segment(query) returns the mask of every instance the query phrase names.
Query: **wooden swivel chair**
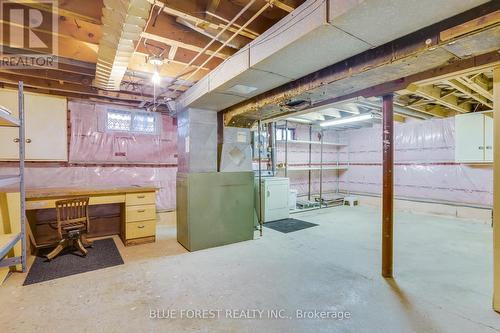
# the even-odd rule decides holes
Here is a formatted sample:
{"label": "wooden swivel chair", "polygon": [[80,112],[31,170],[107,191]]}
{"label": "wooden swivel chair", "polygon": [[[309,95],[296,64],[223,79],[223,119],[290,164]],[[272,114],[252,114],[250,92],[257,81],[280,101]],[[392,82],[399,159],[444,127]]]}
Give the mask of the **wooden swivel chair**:
{"label": "wooden swivel chair", "polygon": [[86,238],[86,234],[89,229],[89,216],[88,209],[89,197],[81,197],[76,198],[56,201],[57,225],[57,229],[59,242],[56,248],[53,250],[46,256],[48,260],[51,260],[57,256],[65,247],[74,246],[86,257],[88,251],[84,248],[92,245]]}

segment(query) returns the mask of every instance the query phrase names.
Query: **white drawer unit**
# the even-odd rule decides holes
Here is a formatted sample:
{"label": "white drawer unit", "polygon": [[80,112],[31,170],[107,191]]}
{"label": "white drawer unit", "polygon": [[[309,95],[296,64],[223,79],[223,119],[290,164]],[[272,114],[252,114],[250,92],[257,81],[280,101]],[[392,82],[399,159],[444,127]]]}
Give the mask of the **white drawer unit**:
{"label": "white drawer unit", "polygon": [[492,113],[482,113],[476,113],[464,114],[455,116],[455,161],[462,163],[491,163],[493,160],[493,122]]}
{"label": "white drawer unit", "polygon": [[[264,223],[282,219],[289,218],[289,178],[279,177],[264,177],[262,180],[262,207],[263,221]],[[258,217],[260,214],[260,210],[259,189],[258,178],[256,178],[255,187],[255,202]]]}

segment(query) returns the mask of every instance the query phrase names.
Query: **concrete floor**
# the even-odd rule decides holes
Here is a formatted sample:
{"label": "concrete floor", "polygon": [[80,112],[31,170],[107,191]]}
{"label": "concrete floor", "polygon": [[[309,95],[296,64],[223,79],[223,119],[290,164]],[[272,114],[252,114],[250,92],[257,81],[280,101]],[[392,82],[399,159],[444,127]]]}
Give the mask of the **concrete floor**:
{"label": "concrete floor", "polygon": [[[396,214],[395,239],[395,281],[386,281],[380,277],[380,211],[367,207],[338,207],[293,216],[320,226],[288,234],[284,234],[265,228],[263,237],[255,240],[192,253],[188,253],[175,242],[175,228],[167,225],[158,225],[159,241],[155,244],[120,249],[125,261],[124,265],[23,287],[24,274],[13,274],[0,290],[0,327],[2,332],[60,332],[69,330],[78,332],[291,332],[500,332],[500,315],[491,310],[492,278],[492,231],[489,225],[460,220],[402,213]],[[181,310],[222,309],[220,319],[150,319],[150,309],[176,310],[179,318]],[[261,319],[227,319],[225,310],[263,309],[284,309],[291,319],[268,319],[266,311]],[[351,312],[351,319],[294,319],[297,309]]]}

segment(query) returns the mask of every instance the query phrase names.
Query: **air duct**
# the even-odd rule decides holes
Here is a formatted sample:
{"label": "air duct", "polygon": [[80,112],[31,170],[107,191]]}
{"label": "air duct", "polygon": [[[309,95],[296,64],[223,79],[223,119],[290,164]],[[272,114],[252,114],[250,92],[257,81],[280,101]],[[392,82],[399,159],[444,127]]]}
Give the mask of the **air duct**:
{"label": "air duct", "polygon": [[102,14],[103,34],[99,46],[94,85],[99,88],[107,90],[120,90],[120,85],[124,75],[127,70],[129,62],[135,50],[135,44],[140,38],[140,36],[146,26],[151,8],[150,2],[146,0],[104,0],[103,15]]}

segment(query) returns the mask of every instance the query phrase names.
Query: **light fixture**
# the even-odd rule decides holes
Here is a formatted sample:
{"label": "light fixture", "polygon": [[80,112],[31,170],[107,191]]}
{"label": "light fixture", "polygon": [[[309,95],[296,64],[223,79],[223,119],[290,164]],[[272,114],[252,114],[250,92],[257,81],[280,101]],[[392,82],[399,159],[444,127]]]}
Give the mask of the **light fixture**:
{"label": "light fixture", "polygon": [[236,85],[235,85],[226,90],[226,92],[230,92],[238,94],[247,95],[257,90],[259,88],[255,87],[238,84]]}
{"label": "light fixture", "polygon": [[300,117],[308,120],[315,121],[325,121],[325,116],[322,114],[318,112],[309,112],[311,113],[302,114]]}
{"label": "light fixture", "polygon": [[366,114],[348,117],[321,122],[320,125],[322,127],[326,127],[339,125],[349,123],[362,121],[369,120],[374,118],[374,115],[370,113],[366,113]]}
{"label": "light fixture", "polygon": [[153,55],[148,57],[148,61],[151,65],[155,66],[159,66],[163,65],[164,61],[164,59],[163,58],[159,56],[155,56]]}
{"label": "light fixture", "polygon": [[341,115],[339,110],[332,107],[328,107],[330,108],[323,109],[319,111],[318,112],[324,115],[327,115],[336,118],[341,118]]}
{"label": "light fixture", "polygon": [[164,63],[164,59],[160,56],[153,55],[148,57],[148,63],[152,65],[153,65],[154,69],[152,78],[152,82],[156,85],[161,83],[161,78],[159,72],[159,67],[163,65]]}
{"label": "light fixture", "polygon": [[287,120],[293,122],[308,124],[312,123],[311,122],[311,121],[306,119],[294,117],[290,117],[285,120]]}
{"label": "light fixture", "polygon": [[155,84],[160,84],[161,82],[161,78],[159,73],[156,67],[155,69],[152,76],[152,82]]}

